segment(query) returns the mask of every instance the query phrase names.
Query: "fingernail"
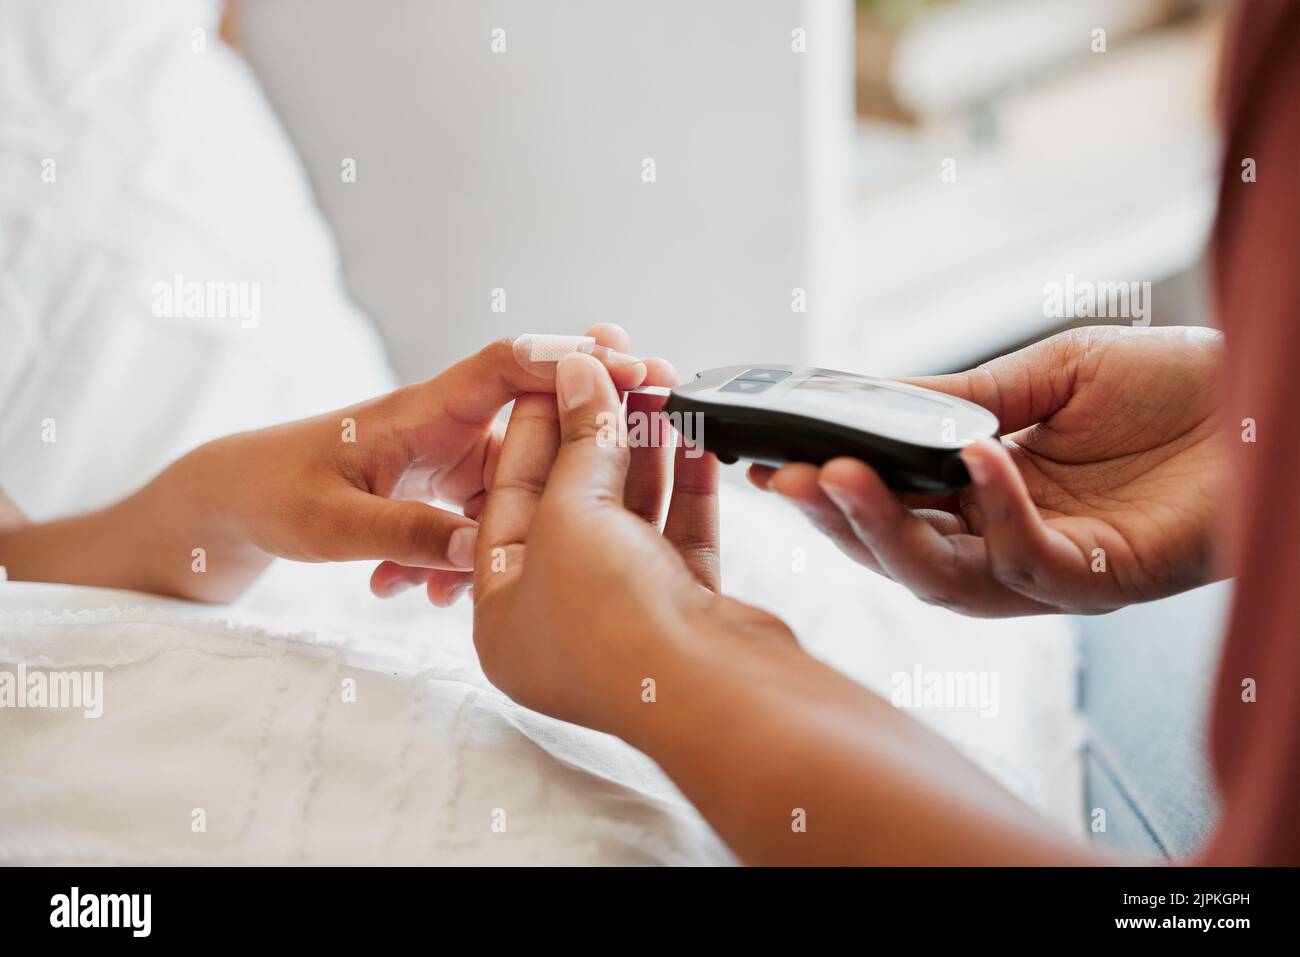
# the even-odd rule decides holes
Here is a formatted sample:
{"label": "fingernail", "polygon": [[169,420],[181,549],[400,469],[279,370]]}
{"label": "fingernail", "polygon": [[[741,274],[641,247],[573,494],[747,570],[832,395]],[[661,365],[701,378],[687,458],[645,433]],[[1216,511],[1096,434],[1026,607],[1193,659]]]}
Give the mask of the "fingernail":
{"label": "fingernail", "polygon": [[833,485],[819,478],[818,483],[823,492],[842,510],[846,509],[847,505],[847,494],[844,490]]}
{"label": "fingernail", "polygon": [[390,598],[407,590],[416,584],[405,579],[397,579],[384,582],[375,590],[378,598]]}
{"label": "fingernail", "polygon": [[558,401],[562,408],[571,409],[585,405],[594,397],[597,386],[595,377],[597,373],[604,374],[598,365],[581,354],[572,354],[562,357],[557,366],[556,388]]}
{"label": "fingernail", "polygon": [[468,581],[452,588],[448,595],[447,602],[448,606],[453,605],[460,600],[460,599],[467,591],[471,590],[471,585]]}
{"label": "fingernail", "polygon": [[465,526],[454,530],[448,541],[447,556],[449,563],[461,569],[472,569],[474,565],[474,559],[478,530],[477,526]]}
{"label": "fingernail", "polygon": [[622,367],[643,363],[640,358],[612,350],[606,347],[597,347],[591,352],[607,366]]}
{"label": "fingernail", "polygon": [[975,485],[985,485],[989,476],[989,468],[985,451],[979,448],[980,443],[974,443],[965,447],[961,452],[961,458]]}

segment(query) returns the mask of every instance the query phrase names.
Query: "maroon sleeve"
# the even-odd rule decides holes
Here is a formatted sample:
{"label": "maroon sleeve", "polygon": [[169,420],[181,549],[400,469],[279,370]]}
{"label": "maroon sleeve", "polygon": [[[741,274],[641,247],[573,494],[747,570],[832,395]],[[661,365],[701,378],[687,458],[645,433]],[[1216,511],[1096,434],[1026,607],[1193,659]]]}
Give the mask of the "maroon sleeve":
{"label": "maroon sleeve", "polygon": [[1300,864],[1300,206],[1300,3],[1295,0],[1252,0],[1238,7],[1224,75],[1225,147],[1223,177],[1213,247],[1213,266],[1219,316],[1227,341],[1227,366],[1221,406],[1226,423],[1228,472],[1218,550],[1237,583],[1212,704],[1211,752],[1221,799],[1221,820],[1202,860],[1214,864]]}

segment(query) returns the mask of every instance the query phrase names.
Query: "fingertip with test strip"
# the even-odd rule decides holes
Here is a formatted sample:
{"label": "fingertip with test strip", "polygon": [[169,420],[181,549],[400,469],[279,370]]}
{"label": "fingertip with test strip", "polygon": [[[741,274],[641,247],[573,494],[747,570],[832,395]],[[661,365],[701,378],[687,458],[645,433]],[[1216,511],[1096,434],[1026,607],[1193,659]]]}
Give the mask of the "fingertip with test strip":
{"label": "fingertip with test strip", "polygon": [[597,344],[595,337],[583,336],[540,334],[525,334],[517,337],[513,345],[513,353],[517,362],[530,374],[543,378],[554,379],[556,365],[563,356],[577,352],[591,355],[610,368],[635,365],[643,361],[637,358]]}

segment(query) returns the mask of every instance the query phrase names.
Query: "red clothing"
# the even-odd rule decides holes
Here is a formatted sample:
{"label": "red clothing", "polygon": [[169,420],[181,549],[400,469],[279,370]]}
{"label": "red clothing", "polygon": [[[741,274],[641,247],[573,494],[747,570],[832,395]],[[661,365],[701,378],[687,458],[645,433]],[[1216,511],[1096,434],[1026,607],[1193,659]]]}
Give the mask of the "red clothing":
{"label": "red clothing", "polygon": [[[1300,3],[1295,0],[1250,0],[1238,7],[1224,73],[1225,156],[1213,255],[1218,312],[1228,346],[1222,404],[1229,442],[1225,509],[1219,538],[1226,570],[1236,577],[1236,590],[1212,706],[1211,751],[1222,803],[1220,823],[1202,861],[1213,864],[1300,864],[1300,99]],[[1254,159],[1256,182],[1243,182],[1243,160]],[[1255,423],[1256,442],[1241,441],[1244,419]],[[1254,680],[1256,701],[1243,701],[1247,679]]]}

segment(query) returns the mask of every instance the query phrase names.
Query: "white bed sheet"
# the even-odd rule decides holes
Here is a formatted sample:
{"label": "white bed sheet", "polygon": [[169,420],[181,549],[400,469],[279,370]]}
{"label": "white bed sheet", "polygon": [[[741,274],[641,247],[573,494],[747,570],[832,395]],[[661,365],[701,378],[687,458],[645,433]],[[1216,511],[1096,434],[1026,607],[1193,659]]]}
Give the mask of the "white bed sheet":
{"label": "white bed sheet", "polygon": [[[233,607],[200,606],[109,590],[0,582],[0,665],[104,671],[104,715],[93,720],[73,711],[0,710],[0,862],[535,863],[727,864],[732,856],[654,764],[615,739],[543,717],[511,704],[485,681],[473,655],[468,603],[446,611],[428,606],[419,590],[382,602],[368,595],[365,565],[313,566],[280,562]],[[983,622],[923,606],[906,593],[852,565],[778,502],[730,485],[724,491],[724,576],[732,593],[783,614],[812,652],[887,695],[890,674],[914,669],[987,671],[999,674],[998,714],[987,718],[972,709],[916,712],[1065,831],[1078,830],[1080,727],[1072,708],[1073,643],[1062,622],[1049,619]],[[192,831],[195,808],[205,811],[206,832]],[[795,548],[805,549],[806,571],[794,571]],[[344,702],[344,680],[355,681],[356,701]]]}

